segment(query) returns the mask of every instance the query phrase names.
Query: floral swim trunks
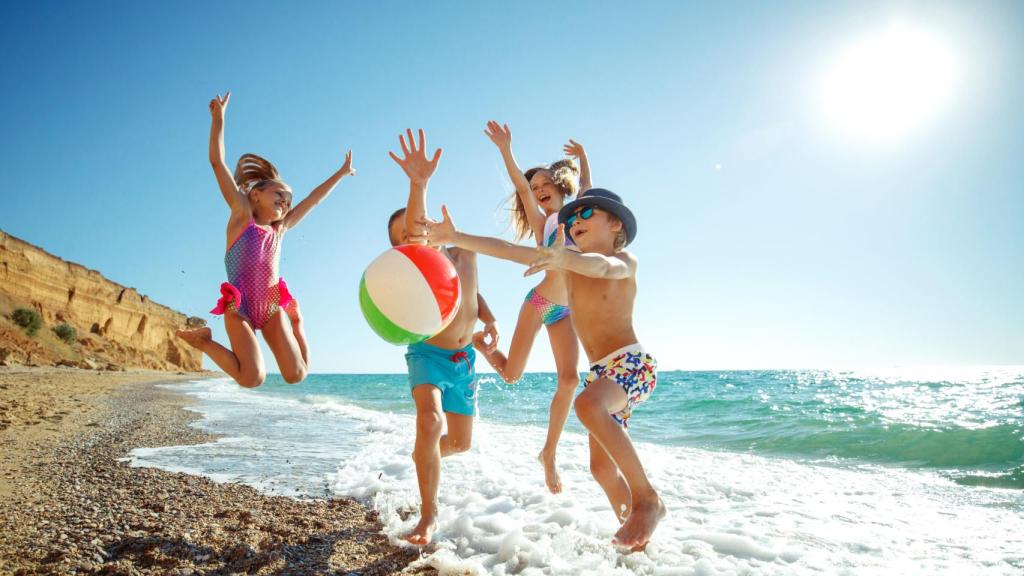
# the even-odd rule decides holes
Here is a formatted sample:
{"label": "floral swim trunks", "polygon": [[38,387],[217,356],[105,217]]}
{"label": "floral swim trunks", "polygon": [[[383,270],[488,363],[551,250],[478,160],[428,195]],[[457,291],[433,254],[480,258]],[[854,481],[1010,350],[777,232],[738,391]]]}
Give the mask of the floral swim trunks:
{"label": "floral swim trunks", "polygon": [[624,409],[611,415],[613,419],[624,427],[628,427],[627,421],[633,408],[646,401],[654,390],[657,378],[657,362],[650,354],[646,353],[640,344],[632,344],[619,349],[593,364],[584,382],[584,388],[600,378],[607,378],[622,387],[627,396],[627,404]]}

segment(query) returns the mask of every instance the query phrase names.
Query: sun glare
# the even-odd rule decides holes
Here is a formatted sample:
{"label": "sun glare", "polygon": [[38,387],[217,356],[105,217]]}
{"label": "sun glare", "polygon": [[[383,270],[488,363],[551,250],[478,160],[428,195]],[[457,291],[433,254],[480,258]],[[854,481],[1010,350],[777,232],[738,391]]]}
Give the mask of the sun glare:
{"label": "sun glare", "polygon": [[953,50],[940,37],[919,29],[902,26],[892,26],[878,34],[860,39],[839,51],[823,78],[821,100],[827,120],[843,133],[873,141],[897,139],[928,123],[944,109],[953,95],[956,76],[956,59]]}

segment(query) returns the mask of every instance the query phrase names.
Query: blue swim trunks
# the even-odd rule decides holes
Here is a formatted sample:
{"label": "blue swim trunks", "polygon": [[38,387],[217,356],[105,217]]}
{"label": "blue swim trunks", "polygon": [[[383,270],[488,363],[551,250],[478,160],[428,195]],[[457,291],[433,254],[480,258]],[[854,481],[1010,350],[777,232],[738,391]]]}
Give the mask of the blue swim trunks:
{"label": "blue swim trunks", "polygon": [[450,350],[424,343],[411,344],[407,349],[406,358],[408,368],[410,389],[426,383],[440,389],[442,397],[442,407],[444,411],[470,416],[476,416],[477,390],[474,365],[476,354],[471,344],[462,349]]}

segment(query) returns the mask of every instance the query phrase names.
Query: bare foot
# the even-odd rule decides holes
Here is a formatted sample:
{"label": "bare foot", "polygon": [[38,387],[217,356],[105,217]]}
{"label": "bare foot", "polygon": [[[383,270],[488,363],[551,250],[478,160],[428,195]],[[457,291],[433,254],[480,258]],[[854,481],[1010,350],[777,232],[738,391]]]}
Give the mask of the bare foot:
{"label": "bare foot", "polygon": [[615,534],[612,544],[635,551],[640,551],[645,548],[661,519],[666,515],[666,509],[660,498],[656,497],[652,499],[634,503],[630,514],[626,521]]}
{"label": "bare foot", "polygon": [[294,326],[302,321],[301,311],[299,307],[298,301],[293,299],[284,309],[286,313]]}
{"label": "bare foot", "polygon": [[553,494],[557,494],[561,493],[563,488],[556,464],[554,451],[549,455],[543,450],[538,456],[538,460],[543,464],[545,475],[545,482],[549,490]]}
{"label": "bare foot", "polygon": [[210,328],[205,327],[190,330],[180,329],[176,331],[176,335],[190,345],[195,348],[202,350],[204,345],[212,341],[212,333]]}
{"label": "bare foot", "polygon": [[408,533],[403,538],[408,542],[417,546],[423,546],[429,544],[436,527],[436,522],[434,517],[421,517],[419,523]]}

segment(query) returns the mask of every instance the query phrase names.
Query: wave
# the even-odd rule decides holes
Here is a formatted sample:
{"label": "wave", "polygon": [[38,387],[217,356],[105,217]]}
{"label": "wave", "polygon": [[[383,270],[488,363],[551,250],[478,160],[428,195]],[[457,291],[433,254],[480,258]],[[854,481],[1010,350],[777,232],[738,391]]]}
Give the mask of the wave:
{"label": "wave", "polygon": [[1011,469],[1003,471],[992,471],[978,470],[966,472],[952,476],[953,480],[959,484],[966,486],[997,488],[1024,489],[1024,463]]}
{"label": "wave", "polygon": [[827,456],[861,459],[921,467],[947,468],[1012,464],[1024,461],[1024,440],[1021,427],[1015,425],[1005,424],[982,429],[947,428],[943,429],[922,428],[908,425],[875,426],[862,428],[816,431],[807,430],[810,426],[800,427],[808,433],[799,435],[766,437],[744,443],[748,449],[796,455]]}
{"label": "wave", "polygon": [[[1020,486],[1020,474],[1012,472],[1024,463],[1024,378],[1019,370],[902,371],[893,369],[875,374],[816,371],[696,373],[667,373],[657,413],[660,421],[649,426],[671,443],[720,449],[808,458],[837,458],[916,468],[931,468],[962,474],[964,470],[981,470],[981,475],[963,476],[960,481],[989,486]],[[941,381],[911,381],[908,376],[950,377]]]}

